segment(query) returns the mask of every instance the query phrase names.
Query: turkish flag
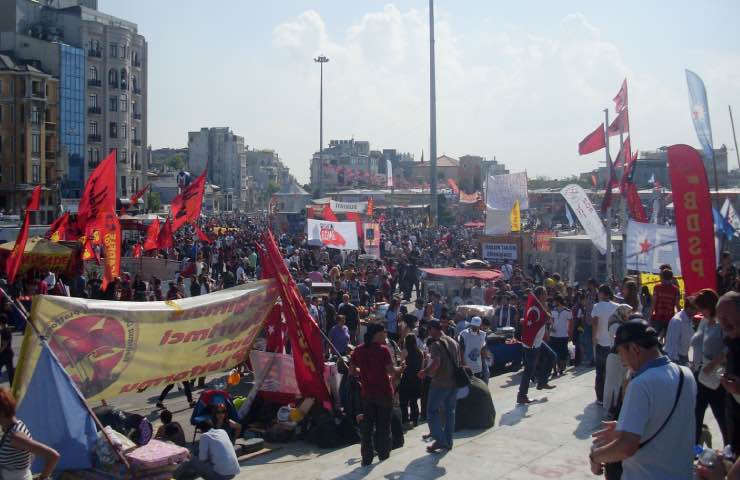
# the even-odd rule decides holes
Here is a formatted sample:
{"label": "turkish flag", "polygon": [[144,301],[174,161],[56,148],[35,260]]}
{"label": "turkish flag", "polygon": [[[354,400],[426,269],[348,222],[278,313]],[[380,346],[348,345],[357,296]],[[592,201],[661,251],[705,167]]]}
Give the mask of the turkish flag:
{"label": "turkish flag", "polygon": [[579,144],[578,149],[579,155],[583,155],[595,152],[605,147],[605,140],[604,125],[602,122],[597,128],[583,139]]}
{"label": "turkish flag", "polygon": [[174,247],[173,232],[173,227],[169,216],[160,230],[158,235],[157,244],[157,248],[166,250]]}
{"label": "turkish flag", "polygon": [[323,220],[336,222],[338,220],[336,216],[332,210],[330,206],[330,204],[326,203],[322,211]]}
{"label": "turkish flag", "polygon": [[277,353],[284,353],[285,349],[285,334],[288,326],[283,321],[282,316],[282,312],[280,304],[275,304],[268,315],[265,325],[265,329],[267,334],[266,341],[266,351]]}
{"label": "turkish flag", "polygon": [[6,275],[9,283],[13,283],[19,269],[28,239],[30,226],[31,212],[39,210],[40,206],[41,186],[39,185],[34,188],[27,204],[23,223],[18,235],[13,249],[10,255],[6,261]]}
{"label": "turkish flag", "polygon": [[185,224],[195,222],[200,216],[205,188],[206,176],[206,169],[202,174],[194,181],[184,188],[182,192],[173,199],[171,206],[172,216],[173,214],[172,229],[174,233]]}
{"label": "turkish flag", "polygon": [[617,112],[621,112],[627,108],[628,104],[627,83],[625,77],[618,93],[613,99],[615,103],[615,109]]}
{"label": "turkish flag", "polygon": [[716,264],[714,230],[712,207],[706,171],[700,155],[696,149],[687,145],[674,145],[668,148],[668,167],[671,181],[682,276],[684,278],[686,294],[692,295],[704,288],[716,290],[716,281],[715,268]]}
{"label": "turkish flag", "polygon": [[66,240],[66,233],[69,222],[69,213],[65,212],[62,216],[58,217],[51,225],[45,236],[47,238],[55,242],[62,240]]}
{"label": "turkish flag", "polygon": [[287,330],[291,343],[291,348],[294,361],[296,379],[303,397],[312,397],[324,405],[331,404],[329,391],[323,377],[324,359],[321,336],[318,324],[311,316],[305,304],[299,295],[295,282],[289,274],[274,238],[271,232],[267,231],[262,236],[264,248],[258,248],[263,279],[273,278],[277,281],[281,296],[283,316],[287,325]]}
{"label": "turkish flag", "polygon": [[102,213],[98,225],[102,243],[105,250],[103,277],[101,288],[104,292],[107,287],[120,273],[121,245],[121,225],[115,211]]}
{"label": "turkish flag", "polygon": [[608,129],[608,133],[610,137],[625,133],[629,131],[629,122],[628,111],[626,108],[620,113],[619,113],[609,126]]}
{"label": "turkish flag", "polygon": [[209,244],[213,243],[213,240],[196,224],[193,225],[193,226],[198,239]]}
{"label": "turkish flag", "polygon": [[161,226],[160,223],[159,218],[155,218],[149,226],[147,230],[147,234],[146,239],[144,243],[144,251],[149,251],[158,249],[159,244],[158,240]]}
{"label": "turkish flag", "polygon": [[80,230],[85,231],[87,227],[87,222],[98,217],[101,212],[116,212],[116,153],[115,148],[92,172],[86,183],[78,208],[77,219]]}

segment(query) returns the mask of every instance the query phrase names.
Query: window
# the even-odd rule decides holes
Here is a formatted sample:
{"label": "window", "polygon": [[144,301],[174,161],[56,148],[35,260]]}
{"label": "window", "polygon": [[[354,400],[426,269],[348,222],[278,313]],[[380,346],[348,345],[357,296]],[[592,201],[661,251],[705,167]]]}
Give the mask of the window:
{"label": "window", "polygon": [[93,135],[94,136],[98,135],[98,123],[95,121],[91,121],[89,124],[89,132],[88,130],[89,135]]}
{"label": "window", "polygon": [[121,129],[122,138],[125,139],[127,138],[127,132],[128,134],[127,128],[127,124],[122,122]]}
{"label": "window", "polygon": [[98,69],[94,66],[91,65],[89,68],[88,79],[91,80],[98,80]]}
{"label": "window", "polygon": [[89,107],[92,108],[97,108],[97,94],[90,94],[89,97]]}
{"label": "window", "polygon": [[3,96],[3,82],[0,78],[0,96]]}
{"label": "window", "polygon": [[118,104],[118,100],[117,97],[113,96],[109,98],[109,111],[113,112],[117,111]]}
{"label": "window", "polygon": [[[136,101],[132,101],[132,105],[131,103],[132,108],[131,109],[134,114],[138,114],[137,105]],[[0,122],[2,118],[0,114]]]}
{"label": "window", "polygon": [[94,149],[93,152],[93,158],[95,163],[99,163],[100,161],[100,150],[98,149]]}
{"label": "window", "polygon": [[117,70],[113,68],[109,70],[109,78],[108,80],[110,85],[116,87],[118,86],[118,72]]}
{"label": "window", "polygon": [[136,75],[132,75],[131,77],[132,87],[133,90],[137,90],[138,84]]}
{"label": "window", "polygon": [[122,112],[126,112],[128,108],[128,101],[127,96],[126,94],[122,94],[121,96],[120,94],[120,111]]}
{"label": "window", "polygon": [[109,127],[109,136],[112,138],[117,138],[117,134],[118,130],[116,122],[110,122]]}
{"label": "window", "polygon": [[121,149],[120,152],[120,156],[119,160],[123,163],[126,163],[128,159],[127,154],[127,150],[125,149]]}
{"label": "window", "polygon": [[[1,104],[0,106],[0,123],[2,123],[3,119],[3,109]],[[1,83],[0,81],[0,83],[0,91],[2,86]],[[1,97],[1,92],[0,95]]]}
{"label": "window", "polygon": [[115,58],[118,56],[118,47],[117,43],[111,43],[110,46],[110,57]]}
{"label": "window", "polygon": [[38,165],[32,165],[32,183],[36,184],[40,183],[40,166]]}
{"label": "window", "polygon": [[137,132],[138,134],[137,127],[133,125],[131,135],[132,135],[132,139],[137,140],[138,140],[138,137]]}
{"label": "window", "polygon": [[36,125],[40,124],[40,114],[39,107],[36,105],[32,105],[31,108],[31,123]]}
{"label": "window", "polygon": [[32,133],[32,153],[35,154],[39,154],[40,152],[40,135],[36,133]]}
{"label": "window", "polygon": [[132,154],[132,166],[133,168],[138,170],[139,169],[138,164],[138,153],[135,151],[133,151]]}
{"label": "window", "polygon": [[125,59],[126,57],[127,59],[128,47],[127,45],[126,45],[122,45],[121,48],[121,57]]}
{"label": "window", "polygon": [[120,74],[121,88],[126,89],[127,87],[126,83],[127,79],[127,73],[125,68],[123,68],[122,70],[121,68]]}
{"label": "window", "polygon": [[25,134],[21,133],[19,136],[19,150],[21,153],[25,153]]}
{"label": "window", "polygon": [[127,195],[127,192],[126,188],[127,184],[126,180],[126,176],[122,176],[120,177],[121,185],[121,195],[123,196]]}
{"label": "window", "polygon": [[2,153],[2,147],[3,143],[2,142],[2,136],[0,136],[0,153]]}

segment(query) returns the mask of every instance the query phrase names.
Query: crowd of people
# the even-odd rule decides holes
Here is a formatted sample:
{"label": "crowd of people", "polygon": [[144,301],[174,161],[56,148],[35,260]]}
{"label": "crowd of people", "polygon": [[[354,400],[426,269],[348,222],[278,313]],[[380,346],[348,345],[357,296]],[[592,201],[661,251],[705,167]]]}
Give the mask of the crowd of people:
{"label": "crowd of people", "polygon": [[[661,269],[661,282],[651,291],[636,276],[570,285],[558,273],[546,271],[541,265],[500,264],[501,277],[494,282],[466,281],[456,300],[436,291],[422,291],[422,268],[457,266],[482,255],[475,231],[461,226],[429,228],[414,215],[400,215],[384,221],[380,246],[381,259],[367,259],[358,253],[308,246],[303,235],[280,234],[277,238],[286,265],[310,311],[325,336],[326,358],[346,359],[351,380],[344,384],[341,396],[358,400],[342,402],[359,430],[363,465],[388,458],[392,449],[403,444],[403,433],[428,421],[429,453],[452,449],[454,431],[467,412],[457,411],[461,396],[470,398],[485,390],[479,409],[480,424],[492,426],[495,410],[486,386],[495,367],[487,339],[494,333],[509,328],[522,347],[522,369],[517,400],[520,405],[531,404],[530,386],[542,391],[555,388],[551,380],[578,366],[595,369],[595,401],[604,408],[605,428],[596,433],[590,460],[594,473],[606,472],[607,478],[683,478],[692,469],[696,446],[708,443],[703,418],[708,406],[719,424],[726,462],[732,460],[740,441],[740,375],[736,353],[740,352],[740,279],[729,254],[723,254],[717,273],[717,291],[706,290],[682,297],[670,267]],[[30,308],[31,296],[40,293],[125,301],[175,300],[235,286],[261,277],[257,251],[264,225],[248,216],[223,216],[202,220],[201,228],[212,240],[201,241],[186,228],[176,233],[175,248],[153,254],[182,263],[175,278],[162,279],[123,272],[105,292],[96,268],[77,273],[30,272],[11,285],[0,285],[10,296],[3,297],[0,318],[0,368],[5,367],[11,380],[14,372],[10,328],[23,329],[23,320],[10,305],[10,298]],[[202,425],[201,455],[194,465],[198,472],[217,473],[225,479],[236,474],[232,457],[223,453],[223,445],[239,437],[241,427],[223,420],[215,410],[213,418]],[[159,397],[162,425],[156,436],[180,444],[185,435],[163,402],[175,385],[168,385]],[[455,307],[462,302],[490,307],[490,315],[461,315]],[[698,469],[703,478],[719,478],[722,461]],[[191,381],[182,383],[189,403],[194,406]],[[125,250],[132,251],[141,238],[129,238]]]}

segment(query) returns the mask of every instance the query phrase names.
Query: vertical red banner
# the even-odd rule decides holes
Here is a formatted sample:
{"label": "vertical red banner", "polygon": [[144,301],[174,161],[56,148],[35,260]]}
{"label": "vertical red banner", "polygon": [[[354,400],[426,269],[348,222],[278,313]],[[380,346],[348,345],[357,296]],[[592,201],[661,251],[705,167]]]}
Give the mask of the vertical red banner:
{"label": "vertical red banner", "polygon": [[692,147],[680,144],[668,147],[668,164],[671,181],[682,274],[684,279],[686,292],[690,295],[703,288],[710,288],[716,290],[716,278],[715,274],[716,260],[713,218],[709,186],[704,165],[698,151]]}

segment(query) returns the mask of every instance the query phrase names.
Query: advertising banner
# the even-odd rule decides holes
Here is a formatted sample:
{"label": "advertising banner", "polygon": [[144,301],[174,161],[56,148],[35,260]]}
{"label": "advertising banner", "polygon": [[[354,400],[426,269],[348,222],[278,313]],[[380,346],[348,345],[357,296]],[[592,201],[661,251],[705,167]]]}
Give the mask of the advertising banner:
{"label": "advertising banner", "polygon": [[518,257],[518,247],[516,244],[502,243],[482,243],[482,255],[484,260],[502,263],[507,260],[517,261]]}
{"label": "advertising banner", "polygon": [[501,209],[486,208],[485,234],[488,235],[509,234],[511,231],[511,212],[509,208],[505,210]]}
{"label": "advertising banner", "polygon": [[359,250],[357,232],[355,222],[335,222],[312,219],[307,219],[308,244],[314,246],[322,246],[344,250]]}
{"label": "advertising banner", "polygon": [[602,255],[606,255],[606,230],[598,214],[592,204],[583,188],[576,184],[571,184],[564,187],[561,191],[561,193],[575,214],[596,248]]}
{"label": "advertising banner", "polygon": [[660,273],[660,265],[670,264],[674,275],[681,276],[681,265],[675,227],[649,223],[645,223],[629,220],[627,225],[624,251],[626,269],[649,273]]}
{"label": "advertising banner", "polygon": [[356,213],[364,213],[367,208],[367,202],[338,202],[330,199],[330,207],[333,212],[338,213],[345,213],[349,212]]}
{"label": "advertising banner", "polygon": [[[651,295],[653,295],[653,291],[655,286],[661,282],[660,275],[656,274],[648,273],[640,273],[640,286],[647,286]],[[680,292],[680,307],[683,308],[684,304],[685,290],[685,286],[683,277],[679,276],[674,276],[674,280],[676,280],[678,284]]]}
{"label": "advertising banner", "polygon": [[526,172],[489,176],[487,181],[486,196],[486,203],[489,208],[510,211],[514,205],[515,201],[519,200],[521,210],[528,210],[528,196],[527,177]]}
{"label": "advertising banner", "polygon": [[535,250],[542,252],[549,252],[552,250],[552,246],[551,239],[557,237],[557,234],[553,231],[545,230],[547,231],[539,231],[535,232],[534,237],[534,244]]}
{"label": "advertising banner", "polygon": [[[92,300],[79,298],[41,295],[34,298],[31,318],[67,372],[87,399],[111,399],[149,387],[161,388],[167,385],[203,376],[211,372],[223,372],[244,361],[278,295],[275,281],[265,280],[201,296],[166,302],[131,302]],[[25,393],[41,351],[41,343],[29,325],[24,339],[13,389],[19,401]]]}
{"label": "advertising banner", "polygon": [[380,243],[381,239],[380,234],[380,225],[377,223],[363,223],[364,239],[364,249],[367,254],[376,256],[376,258],[380,259]]}

